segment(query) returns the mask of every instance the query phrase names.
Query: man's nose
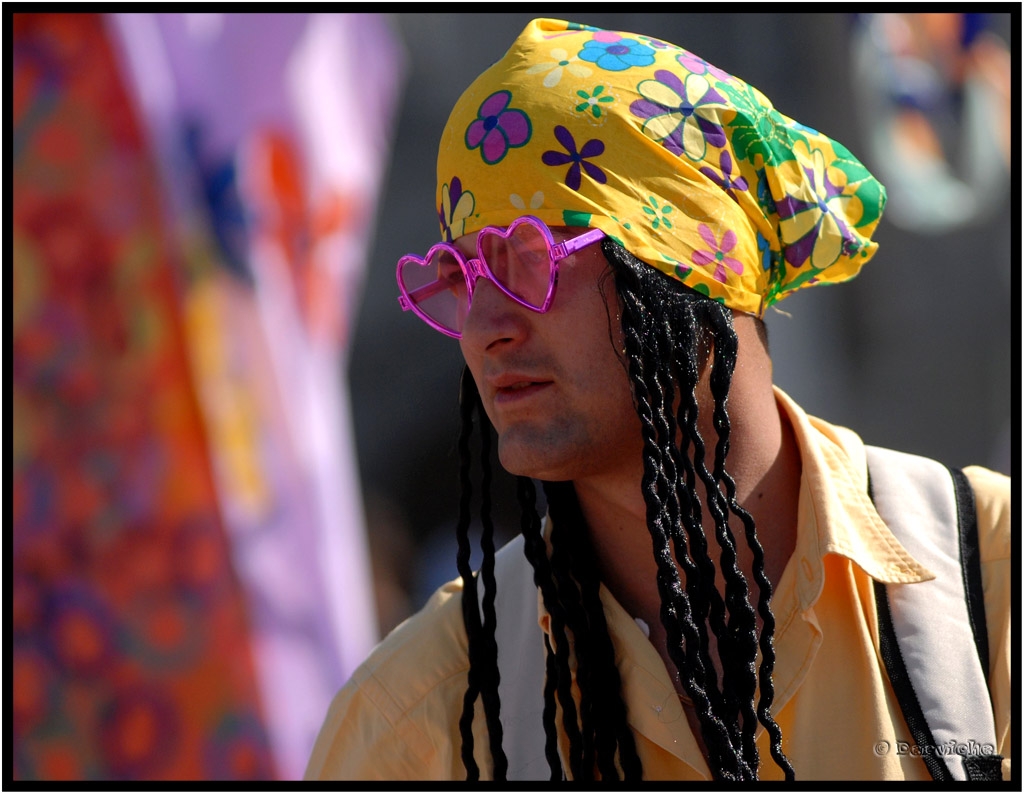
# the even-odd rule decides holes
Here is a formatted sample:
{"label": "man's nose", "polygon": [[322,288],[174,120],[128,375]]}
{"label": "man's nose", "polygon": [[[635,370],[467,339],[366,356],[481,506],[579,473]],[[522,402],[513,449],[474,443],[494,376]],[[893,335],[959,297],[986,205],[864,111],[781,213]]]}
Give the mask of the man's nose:
{"label": "man's nose", "polygon": [[493,282],[485,278],[477,278],[470,306],[462,328],[462,345],[470,345],[481,351],[488,349],[495,343],[510,342],[521,339],[528,329],[529,318],[524,316],[528,311],[502,292]]}

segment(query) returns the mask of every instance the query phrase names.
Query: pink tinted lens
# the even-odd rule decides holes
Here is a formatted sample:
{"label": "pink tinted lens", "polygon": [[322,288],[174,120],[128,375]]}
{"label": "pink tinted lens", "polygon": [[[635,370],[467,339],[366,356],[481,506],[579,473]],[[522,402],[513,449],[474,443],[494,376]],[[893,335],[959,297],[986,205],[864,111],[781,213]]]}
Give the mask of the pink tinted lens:
{"label": "pink tinted lens", "polygon": [[501,232],[487,228],[481,231],[478,241],[478,249],[497,281],[508,291],[524,302],[537,309],[541,309],[547,298],[551,282],[552,263],[549,243],[544,233],[533,224],[528,222],[519,224],[507,239]]}
{"label": "pink tinted lens", "polygon": [[408,257],[402,260],[400,278],[407,296],[414,307],[421,313],[440,325],[452,331],[460,331],[468,309],[468,284],[459,262],[448,246],[441,245],[433,247],[425,261],[415,257]]}

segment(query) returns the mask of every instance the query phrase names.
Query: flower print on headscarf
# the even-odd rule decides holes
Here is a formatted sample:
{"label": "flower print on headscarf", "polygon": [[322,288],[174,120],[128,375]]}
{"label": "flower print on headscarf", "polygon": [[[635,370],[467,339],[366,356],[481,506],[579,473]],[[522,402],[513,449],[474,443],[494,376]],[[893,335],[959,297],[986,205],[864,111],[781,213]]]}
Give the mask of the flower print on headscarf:
{"label": "flower print on headscarf", "polygon": [[684,283],[693,271],[693,267],[682,262],[672,257],[661,254],[661,258],[675,278]]}
{"label": "flower print on headscarf", "polygon": [[554,48],[549,51],[550,61],[534,65],[527,69],[527,74],[547,73],[542,84],[547,88],[552,88],[560,82],[564,71],[568,71],[572,75],[576,77],[587,77],[593,72],[590,68],[579,63],[579,56],[570,57],[568,52],[562,48]]}
{"label": "flower print on headscarf", "polygon": [[678,46],[650,36],[641,36],[636,37],[642,42],[657,50],[669,50],[667,49],[680,50]]}
{"label": "flower print on headscarf", "polygon": [[770,270],[771,264],[771,252],[770,245],[765,237],[758,231],[756,236],[758,251],[760,258],[762,269],[766,271]]}
{"label": "flower print on headscarf", "polygon": [[673,225],[669,217],[674,208],[669,204],[664,202],[660,204],[655,196],[649,196],[646,204],[640,206],[642,210],[649,217],[650,223],[652,229],[658,229],[660,225],[666,229],[671,229]]}
{"label": "flower print on headscarf", "polygon": [[554,135],[561,145],[566,149],[566,153],[551,150],[543,152],[542,161],[545,165],[554,166],[572,163],[565,177],[565,184],[573,190],[578,191],[581,185],[581,167],[594,182],[604,184],[607,180],[605,173],[596,165],[586,162],[586,159],[597,157],[605,151],[605,144],[599,139],[590,139],[577,151],[575,140],[569,130],[559,124],[554,129]]}
{"label": "flower print on headscarf", "polygon": [[733,161],[728,149],[722,149],[719,159],[720,174],[709,166],[703,166],[698,170],[718,185],[735,199],[736,195],[735,191],[744,192],[748,190],[749,185],[745,177],[741,175],[733,177]]}
{"label": "flower print on headscarf", "polygon": [[464,235],[465,220],[471,216],[475,208],[475,199],[472,193],[468,191],[463,191],[459,177],[453,177],[450,184],[446,183],[442,186],[441,195],[441,209],[439,213],[439,218],[442,230],[443,239],[449,243]]}
{"label": "flower print on headscarf", "polygon": [[688,75],[684,85],[674,73],[664,70],[657,70],[652,79],[642,81],[636,88],[643,98],[630,104],[630,113],[645,120],[642,126],[644,134],[663,145],[675,155],[684,154],[693,161],[703,160],[708,142],[716,147],[723,147],[727,141],[724,131],[716,121],[718,112],[726,109],[724,99],[701,75]]}
{"label": "flower print on headscarf", "polygon": [[854,187],[854,194],[860,203],[860,213],[858,218],[848,220],[856,229],[877,224],[880,218],[885,205],[885,190],[872,176],[866,167],[852,155],[848,149],[838,142],[832,141],[832,147],[836,158],[829,164],[846,175],[847,193],[850,187]]}
{"label": "flower print on headscarf", "polygon": [[509,148],[524,146],[530,139],[532,132],[530,119],[524,111],[508,107],[512,98],[511,91],[499,90],[490,95],[479,107],[478,116],[466,129],[465,140],[467,148],[472,149],[480,147],[484,162],[491,166],[501,161],[505,156]]}
{"label": "flower print on headscarf", "polygon": [[756,194],[758,203],[767,218],[778,214],[774,198],[771,193],[766,170],[762,167],[756,171],[757,177]]}
{"label": "flower print on headscarf", "polygon": [[592,93],[582,89],[575,92],[582,101],[573,105],[575,111],[590,116],[594,119],[601,120],[603,115],[607,110],[606,105],[615,101],[616,97],[608,92],[606,85],[596,85]]}
{"label": "flower print on headscarf", "polygon": [[[872,239],[885,203],[885,190],[856,157],[837,142],[776,110],[764,93],[682,47],[637,33],[599,30],[556,19],[532,20],[501,58],[480,75],[461,96],[446,125],[437,165],[438,189],[456,173],[473,192],[475,206],[461,227],[469,234],[487,225],[503,227],[527,212],[550,224],[599,228],[642,261],[735,310],[760,315],[769,306],[811,283],[837,283],[853,278],[879,247]],[[513,151],[504,114],[521,111],[528,116],[532,136],[522,150]],[[588,77],[573,76],[569,63],[592,69]],[[484,151],[485,132],[499,138]],[[464,139],[469,126],[475,131],[469,149]],[[441,210],[442,192],[437,189],[435,213]],[[542,192],[544,200],[538,208],[532,198]],[[818,149],[824,166],[811,155]]]}
{"label": "flower print on headscarf", "polygon": [[697,250],[693,252],[691,258],[695,265],[706,269],[713,264],[715,269],[712,275],[715,280],[725,283],[726,279],[726,266],[738,275],[743,273],[744,269],[743,263],[737,259],[728,255],[737,245],[737,234],[731,229],[724,231],[720,244],[716,239],[713,231],[705,224],[701,223],[698,227],[698,233],[711,250]]}
{"label": "flower print on headscarf", "polygon": [[[794,191],[776,202],[780,223],[780,233],[791,241],[785,250],[785,261],[796,268],[807,263],[819,270],[830,266],[843,254],[856,250],[857,242],[849,227],[841,218],[845,213],[845,206],[853,197],[843,194],[844,185],[832,182],[822,151],[816,149],[806,157],[800,156],[797,162],[806,175],[806,181],[792,187]],[[843,173],[836,168],[832,175]]]}
{"label": "flower print on headscarf", "polygon": [[597,31],[591,40],[586,42],[578,54],[582,60],[594,63],[598,67],[607,71],[624,71],[632,67],[648,66],[654,63],[654,49],[632,38],[625,38],[611,31]]}
{"label": "flower print on headscarf", "polygon": [[721,83],[717,86],[738,111],[728,124],[733,149],[737,157],[748,161],[757,168],[767,165],[775,165],[796,159],[792,149],[799,142],[807,142],[803,126],[788,122],[777,110],[764,104],[755,89],[748,85],[738,88]]}
{"label": "flower print on headscarf", "polygon": [[[542,207],[544,203],[544,193],[536,190],[530,198],[529,205],[529,210],[536,210]],[[527,211],[527,204],[521,195],[513,193],[509,195],[510,204],[516,208],[523,211]]]}
{"label": "flower print on headscarf", "polygon": [[701,75],[710,75],[721,81],[728,81],[732,80],[732,76],[724,71],[706,61],[693,53],[684,50],[682,54],[678,55],[676,59],[679,64],[688,71],[694,74]]}

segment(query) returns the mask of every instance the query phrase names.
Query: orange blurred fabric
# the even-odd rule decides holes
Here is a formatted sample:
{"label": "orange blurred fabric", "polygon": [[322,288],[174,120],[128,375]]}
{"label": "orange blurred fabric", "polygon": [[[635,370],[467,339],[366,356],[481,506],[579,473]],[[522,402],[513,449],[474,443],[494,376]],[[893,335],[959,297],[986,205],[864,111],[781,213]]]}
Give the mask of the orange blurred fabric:
{"label": "orange blurred fabric", "polygon": [[247,616],[219,513],[202,420],[186,356],[174,255],[162,225],[158,182],[101,17],[91,14],[13,14],[13,418],[12,447],[13,473],[13,776],[22,780],[115,779],[257,779],[273,777],[248,638]]}

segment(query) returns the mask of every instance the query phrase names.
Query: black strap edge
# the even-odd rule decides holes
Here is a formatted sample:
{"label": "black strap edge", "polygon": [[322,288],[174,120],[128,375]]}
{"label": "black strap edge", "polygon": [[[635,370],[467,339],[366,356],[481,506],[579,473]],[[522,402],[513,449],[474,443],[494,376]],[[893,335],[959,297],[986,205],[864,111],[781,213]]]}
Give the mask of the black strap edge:
{"label": "black strap edge", "polygon": [[[879,630],[879,651],[888,674],[890,682],[913,740],[918,747],[932,747],[936,745],[913,686],[898,644],[892,620],[887,591],[883,582],[873,581]],[[943,760],[935,754],[923,753],[921,758],[934,780],[941,782],[954,781],[952,773]]]}
{"label": "black strap edge", "polygon": [[[873,580],[879,636],[879,651],[893,690],[911,736],[918,747],[934,747],[935,742],[914,689],[898,643],[892,619],[887,590],[883,582]],[[942,782],[949,782],[955,779],[945,762],[935,754],[922,754],[921,757],[933,779]],[[871,474],[869,469],[867,475],[867,487],[869,498],[874,502]]]}
{"label": "black strap edge", "polygon": [[971,627],[986,683],[989,686],[990,659],[981,565],[978,527],[976,507],[973,491],[967,478],[960,469],[949,469],[953,480],[957,511],[961,568],[964,581],[967,608]]}
{"label": "black strap edge", "polygon": [[984,781],[989,782],[1002,781],[1002,755],[977,755],[964,757],[963,762],[968,781]]}

